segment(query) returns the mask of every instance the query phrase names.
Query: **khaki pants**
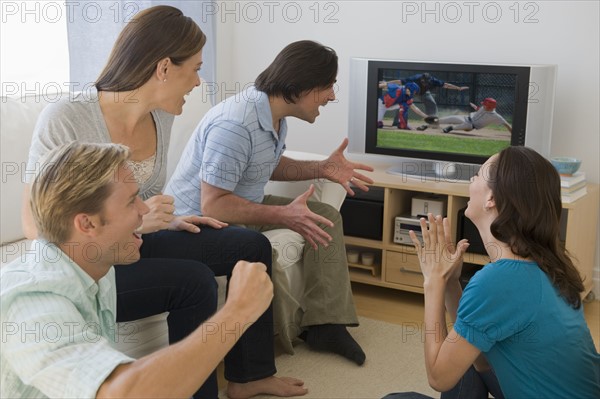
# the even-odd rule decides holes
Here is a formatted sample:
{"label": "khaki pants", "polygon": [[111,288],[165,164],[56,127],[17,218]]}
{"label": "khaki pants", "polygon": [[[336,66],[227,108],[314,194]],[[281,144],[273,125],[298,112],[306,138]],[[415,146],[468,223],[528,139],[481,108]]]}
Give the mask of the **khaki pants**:
{"label": "khaki pants", "polygon": [[[313,325],[330,324],[339,324],[351,326],[359,325],[353,301],[350,283],[344,242],[342,218],[338,211],[330,205],[319,202],[307,202],[310,210],[330,220],[335,224],[333,228],[326,227],[325,231],[333,238],[327,248],[320,246],[316,251],[311,245],[306,244],[303,251],[304,281],[303,308],[299,310],[292,310],[297,314],[293,316],[298,322],[301,328]],[[264,205],[288,205],[292,199],[268,195],[263,200]],[[261,232],[284,227],[275,225],[264,225],[260,226],[245,226]],[[274,298],[275,324],[279,318],[277,309],[282,307],[277,303],[280,299]],[[273,278],[276,286],[280,275],[274,270],[277,268],[275,256],[273,266]]]}

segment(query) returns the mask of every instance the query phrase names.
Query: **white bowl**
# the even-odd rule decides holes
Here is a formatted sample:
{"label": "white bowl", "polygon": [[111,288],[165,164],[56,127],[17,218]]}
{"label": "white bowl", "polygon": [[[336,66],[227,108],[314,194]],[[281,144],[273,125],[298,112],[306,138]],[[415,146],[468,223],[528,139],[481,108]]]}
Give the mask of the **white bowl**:
{"label": "white bowl", "polygon": [[347,260],[350,264],[351,263],[357,264],[359,260],[359,252],[354,250],[347,250]]}
{"label": "white bowl", "polygon": [[366,266],[370,266],[373,264],[374,260],[374,254],[370,252],[365,252],[361,254],[361,260],[362,264]]}

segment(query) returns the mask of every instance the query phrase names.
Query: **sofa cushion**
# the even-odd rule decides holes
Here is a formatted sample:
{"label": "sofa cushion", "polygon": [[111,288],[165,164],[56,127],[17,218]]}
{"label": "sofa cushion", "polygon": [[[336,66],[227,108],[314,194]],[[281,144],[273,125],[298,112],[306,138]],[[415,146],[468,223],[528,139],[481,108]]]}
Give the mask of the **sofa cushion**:
{"label": "sofa cushion", "polygon": [[144,356],[169,345],[168,332],[166,320],[168,316],[168,312],[152,316],[134,321],[118,323],[117,328],[116,341],[113,345],[113,347],[131,357],[138,359]]}
{"label": "sofa cushion", "polygon": [[[300,234],[289,229],[276,229],[263,232],[270,242],[277,255],[274,260],[273,265],[280,268],[285,274],[287,278],[286,281],[292,281],[299,282],[303,281],[302,271],[302,267],[292,267],[297,264],[301,265],[302,263],[305,240]],[[303,295],[303,284],[295,284],[290,287],[290,293],[296,298],[301,299]]]}
{"label": "sofa cushion", "polygon": [[44,96],[30,96],[32,97],[16,98],[0,97],[0,133],[1,187],[0,218],[2,222],[0,226],[0,244],[19,240],[24,238],[20,218],[23,183],[28,172],[26,168],[30,144],[34,128],[39,114],[48,102]]}

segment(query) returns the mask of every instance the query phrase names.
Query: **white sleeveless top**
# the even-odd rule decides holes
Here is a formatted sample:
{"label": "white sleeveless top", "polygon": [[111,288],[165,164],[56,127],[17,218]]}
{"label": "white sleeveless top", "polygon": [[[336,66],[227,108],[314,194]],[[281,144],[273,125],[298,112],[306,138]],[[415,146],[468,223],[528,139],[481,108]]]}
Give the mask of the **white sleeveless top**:
{"label": "white sleeveless top", "polygon": [[140,161],[129,160],[128,165],[131,169],[138,184],[142,186],[151,178],[154,172],[156,157],[156,153],[148,158],[144,160]]}

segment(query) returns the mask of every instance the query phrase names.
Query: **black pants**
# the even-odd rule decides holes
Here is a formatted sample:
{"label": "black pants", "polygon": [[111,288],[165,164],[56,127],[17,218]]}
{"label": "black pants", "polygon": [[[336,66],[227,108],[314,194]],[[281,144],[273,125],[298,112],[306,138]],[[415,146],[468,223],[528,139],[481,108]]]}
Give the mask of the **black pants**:
{"label": "black pants", "polygon": [[[185,232],[162,231],[143,236],[144,242],[141,248],[141,259],[134,264],[115,267],[117,292],[117,321],[122,322],[135,320],[168,311],[169,343],[175,343],[185,337],[216,312],[217,302],[217,286],[214,276],[229,276],[238,260],[257,261],[264,263],[271,275],[271,244],[261,233],[238,227],[227,227],[219,230],[201,225],[202,232],[196,234]],[[268,377],[275,374],[273,342],[273,319],[271,306],[265,313],[253,324],[225,357],[225,378],[230,381],[243,383]],[[216,373],[214,372],[194,396],[196,398],[217,398],[218,392]],[[238,333],[234,331],[222,333]]]}
{"label": "black pants", "polygon": [[[490,394],[496,399],[505,399],[496,376],[492,369],[481,373],[477,372],[472,365],[455,386],[450,391],[442,392],[441,399],[488,399]],[[404,392],[400,393],[394,393],[386,395],[383,399],[434,399],[430,397],[419,393],[411,392]]]}

